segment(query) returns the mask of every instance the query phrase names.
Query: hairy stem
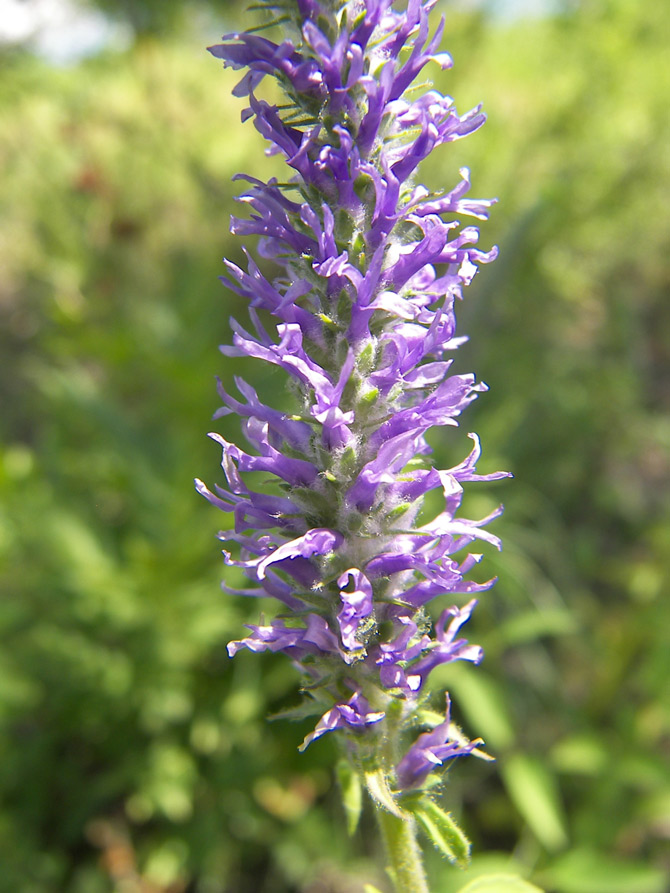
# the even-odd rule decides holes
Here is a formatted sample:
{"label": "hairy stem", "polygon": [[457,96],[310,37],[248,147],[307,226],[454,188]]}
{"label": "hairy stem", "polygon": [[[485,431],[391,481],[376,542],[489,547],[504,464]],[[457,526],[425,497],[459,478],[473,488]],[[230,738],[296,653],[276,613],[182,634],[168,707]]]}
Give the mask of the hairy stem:
{"label": "hairy stem", "polygon": [[412,816],[406,815],[401,817],[381,808],[377,808],[377,814],[389,861],[389,870],[397,893],[430,893],[425,873],[421,852],[416,839],[416,826]]}

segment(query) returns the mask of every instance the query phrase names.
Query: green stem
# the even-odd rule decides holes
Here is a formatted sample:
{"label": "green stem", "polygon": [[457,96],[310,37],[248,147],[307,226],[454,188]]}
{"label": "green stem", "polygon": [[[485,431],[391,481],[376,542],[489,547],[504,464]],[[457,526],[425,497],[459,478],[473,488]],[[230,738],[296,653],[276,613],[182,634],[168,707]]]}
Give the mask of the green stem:
{"label": "green stem", "polygon": [[395,887],[396,893],[430,893],[423,865],[422,855],[416,839],[416,827],[413,818],[408,815],[401,817],[379,807],[376,811],[390,864],[389,868]]}

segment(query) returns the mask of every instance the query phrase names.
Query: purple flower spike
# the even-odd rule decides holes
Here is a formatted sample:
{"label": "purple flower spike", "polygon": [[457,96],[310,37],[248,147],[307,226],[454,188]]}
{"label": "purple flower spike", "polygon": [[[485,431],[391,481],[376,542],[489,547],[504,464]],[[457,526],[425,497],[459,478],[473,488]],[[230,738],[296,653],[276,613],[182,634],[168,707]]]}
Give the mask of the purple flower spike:
{"label": "purple flower spike", "polygon": [[[481,448],[476,434],[468,457],[445,471],[431,463],[430,428],[455,429],[471,402],[488,388],[473,375],[453,371],[453,353],[467,338],[458,334],[454,309],[481,265],[493,261],[498,251],[479,248],[479,230],[461,219],[486,220],[495,200],[470,198],[471,172],[463,167],[457,183],[433,193],[416,179],[423,159],[478,129],[486,120],[479,107],[460,115],[451,97],[415,85],[432,70],[449,69],[453,61],[440,47],[444,21],[429,22],[436,0],[373,0],[337,3],[320,0],[259,0],[272,18],[287,22],[287,38],[275,42],[255,32],[229,34],[209,52],[242,75],[234,93],[249,103],[242,113],[287,163],[286,183],[242,175],[241,215],[232,219],[231,231],[257,241],[241,266],[227,259],[224,283],[249,303],[249,324],[232,321],[232,343],[220,347],[224,355],[262,363],[274,376],[253,386],[240,377],[217,388],[222,404],[215,417],[238,416],[245,443],[241,446],[213,434],[222,451],[223,485],[211,489],[198,480],[197,491],[231,518],[222,533],[225,563],[250,581],[233,592],[276,599],[280,613],[273,621],[248,626],[251,634],[228,645],[231,657],[241,650],[284,652],[307,677],[306,692],[325,712],[301,747],[336,729],[367,758],[392,735],[416,735],[432,669],[459,659],[479,664],[483,650],[459,635],[477,603],[472,594],[489,590],[494,580],[469,577],[481,558],[479,543],[500,549],[500,539],[487,529],[501,509],[478,521],[460,515],[463,487],[509,476],[504,472],[478,473]],[[386,782],[405,790],[420,787],[432,770],[476,747],[450,737],[448,697],[446,721],[417,738]],[[259,94],[273,77],[286,96],[277,106]],[[273,402],[273,391],[293,396],[289,410]],[[432,517],[425,509],[438,502]]]}

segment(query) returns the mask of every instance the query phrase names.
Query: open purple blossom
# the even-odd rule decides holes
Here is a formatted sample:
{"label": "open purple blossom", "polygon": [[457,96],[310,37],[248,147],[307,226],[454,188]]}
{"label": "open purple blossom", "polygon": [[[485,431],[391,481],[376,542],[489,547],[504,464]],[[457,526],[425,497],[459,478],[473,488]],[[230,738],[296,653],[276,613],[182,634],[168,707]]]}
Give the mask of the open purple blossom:
{"label": "open purple blossom", "polygon": [[[459,516],[463,484],[506,478],[506,472],[478,474],[479,440],[461,464],[443,471],[432,466],[426,434],[432,427],[459,425],[460,415],[486,387],[472,375],[451,373],[451,355],[464,339],[456,334],[454,307],[482,263],[493,261],[497,251],[478,249],[479,229],[461,223],[462,216],[486,220],[493,200],[469,199],[470,173],[465,167],[451,191],[433,193],[415,181],[418,166],[433,150],[476,131],[485,120],[479,108],[459,116],[452,100],[433,89],[408,92],[428,64],[447,70],[452,59],[439,50],[444,21],[431,32],[428,15],[436,0],[411,0],[396,10],[392,0],[287,0],[267,5],[286,14],[288,35],[278,43],[254,33],[231,33],[209,51],[228,66],[244,72],[234,92],[249,101],[244,113],[291,169],[288,184],[242,176],[244,191],[238,198],[249,214],[232,220],[232,232],[258,239],[258,261],[247,252],[246,269],[226,260],[226,285],[249,301],[250,327],[232,321],[232,344],[221,348],[226,356],[257,359],[284,373],[296,397],[293,413],[267,405],[243,378],[235,378],[238,397],[218,384],[223,405],[216,416],[239,415],[247,449],[210,434],[221,447],[225,484],[213,492],[198,480],[198,491],[233,519],[220,538],[231,544],[226,563],[242,569],[253,585],[242,593],[274,597],[283,613],[267,625],[250,626],[251,635],[228,645],[231,657],[241,649],[285,652],[310,678],[309,692],[322,715],[302,747],[329,731],[342,730],[351,742],[389,735],[385,720],[400,715],[402,730],[415,728],[431,670],[455,660],[480,663],[484,652],[459,635],[477,603],[466,596],[488,589],[494,581],[475,582],[467,576],[482,556],[471,548],[481,540],[500,549],[500,541],[485,528],[501,511],[474,521]],[[384,764],[396,792],[418,788],[434,768],[475,749],[477,743],[450,740],[449,698],[445,721],[419,736],[395,765]],[[267,76],[275,78],[286,93],[287,103],[276,107],[259,94]],[[429,521],[420,515],[426,495],[440,493],[443,508]],[[244,475],[260,470],[277,482],[271,491],[256,490]],[[427,607],[436,599],[441,613],[433,626]]]}
{"label": "open purple blossom", "polygon": [[482,741],[478,739],[464,743],[452,737],[452,732],[450,716],[450,700],[447,695],[445,720],[429,732],[421,734],[400,761],[397,768],[397,779],[401,788],[409,789],[419,786],[435,768],[454,758],[472,753]]}
{"label": "open purple blossom", "polygon": [[317,724],[313,732],[307,735],[300,748],[303,751],[311,742],[327,732],[340,728],[348,727],[352,729],[360,729],[366,726],[378,723],[384,718],[384,712],[374,712],[370,710],[370,706],[367,700],[358,690],[347,702],[338,704],[323,715]]}

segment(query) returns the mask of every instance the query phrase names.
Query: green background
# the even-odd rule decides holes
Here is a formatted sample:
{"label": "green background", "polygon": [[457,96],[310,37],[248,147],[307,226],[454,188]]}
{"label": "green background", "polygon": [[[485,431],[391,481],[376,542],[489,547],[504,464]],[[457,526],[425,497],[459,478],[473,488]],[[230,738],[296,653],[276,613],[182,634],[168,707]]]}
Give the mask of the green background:
{"label": "green background", "polygon": [[[219,480],[218,449],[205,437],[217,406],[214,375],[230,380],[236,365],[218,353],[231,314],[243,319],[244,306],[217,282],[223,254],[239,260],[241,245],[227,233],[238,170],[265,177],[276,167],[230,92],[236,78],[203,51],[223,27],[248,27],[253,21],[231,5],[139,3],[102,4],[136,29],[132,47],[56,68],[17,47],[0,52],[0,495],[0,893],[361,893],[365,881],[386,888],[373,820],[366,812],[360,834],[349,840],[331,769],[337,750],[327,737],[300,756],[296,748],[309,728],[265,717],[296,702],[296,675],[287,659],[243,653],[229,662],[224,645],[269,606],[223,594],[216,530],[227,522],[192,491],[192,477]],[[472,337],[456,358],[458,372],[474,371],[492,387],[463,418],[463,431],[432,434],[440,463],[462,457],[470,429],[483,437],[483,470],[511,469],[516,480],[471,488],[467,509],[474,517],[504,500],[507,513],[494,527],[506,543],[502,555],[487,553],[482,572],[501,579],[482,599],[468,635],[487,650],[483,667],[454,666],[435,673],[435,687],[448,686],[466,732],[484,737],[497,763],[461,760],[450,774],[444,800],[474,840],[475,860],[466,875],[427,854],[434,890],[451,893],[486,869],[516,873],[555,893],[667,893],[670,864],[670,500],[670,122],[668,118],[670,6],[629,0],[591,0],[550,18],[507,21],[449,8],[445,42],[457,64],[437,84],[463,111],[482,100],[490,120],[477,135],[441,150],[425,165],[422,179],[433,187],[454,185],[462,163],[472,168],[474,196],[500,196],[481,242],[501,245],[501,259],[481,271],[461,308],[459,329]],[[228,418],[215,426],[230,438],[240,436]]]}

